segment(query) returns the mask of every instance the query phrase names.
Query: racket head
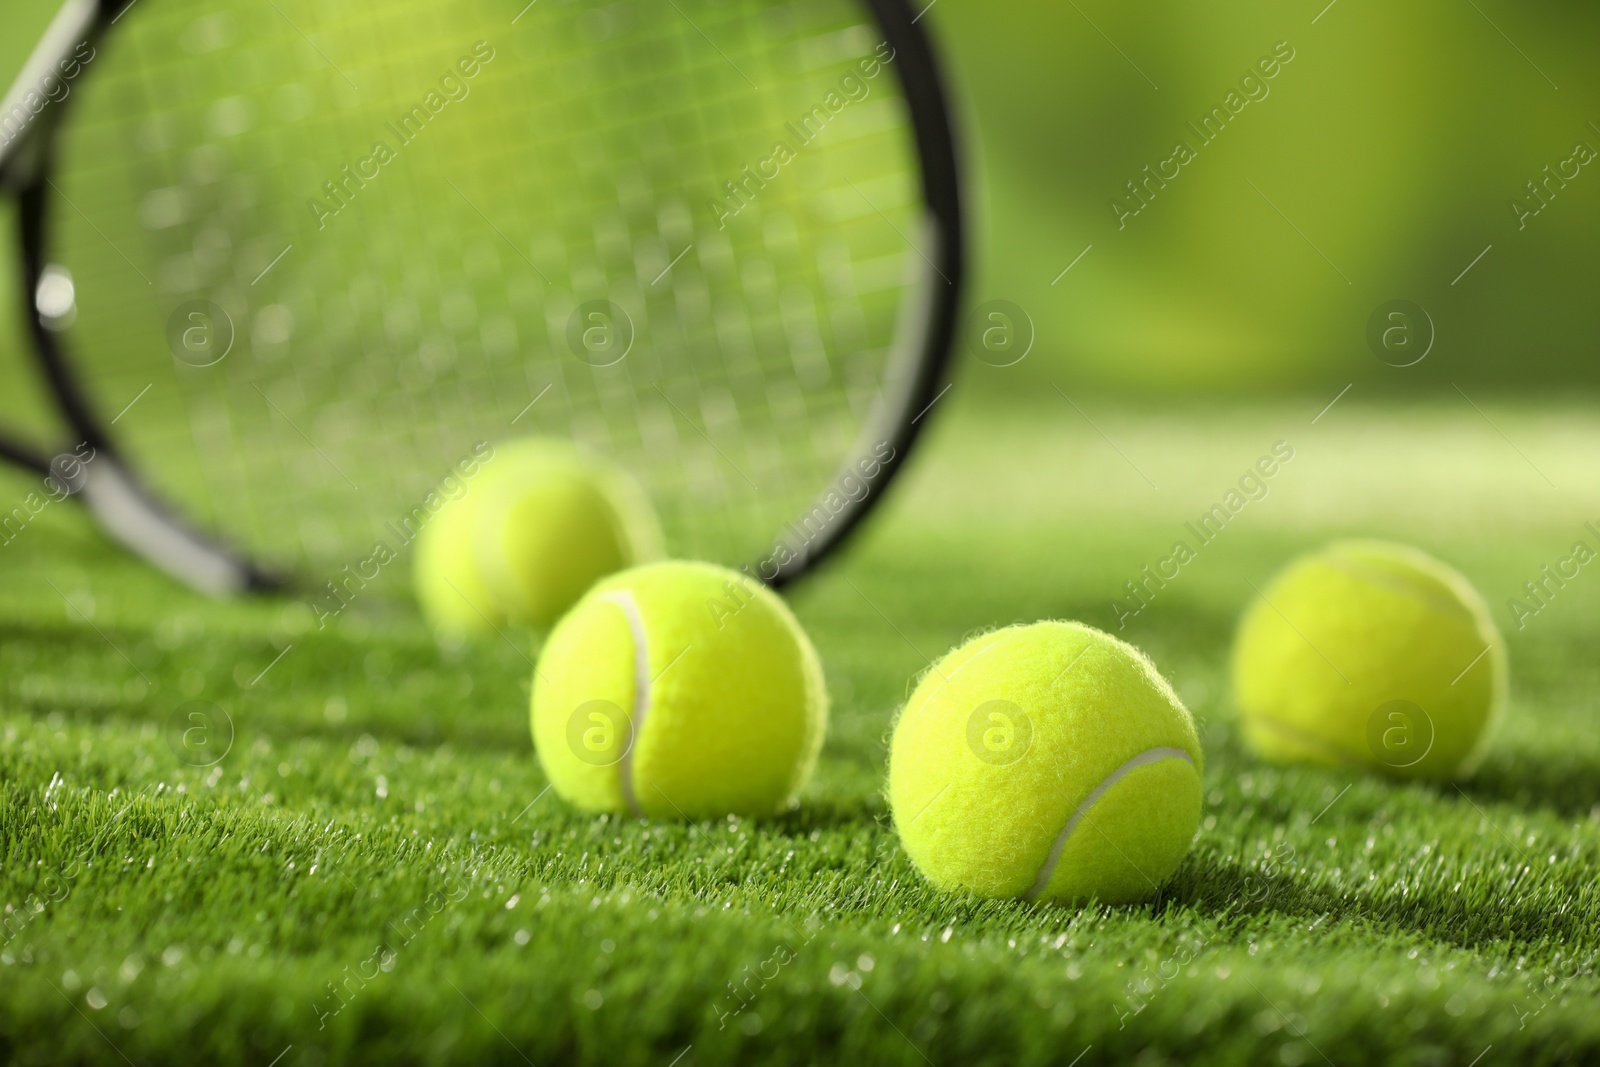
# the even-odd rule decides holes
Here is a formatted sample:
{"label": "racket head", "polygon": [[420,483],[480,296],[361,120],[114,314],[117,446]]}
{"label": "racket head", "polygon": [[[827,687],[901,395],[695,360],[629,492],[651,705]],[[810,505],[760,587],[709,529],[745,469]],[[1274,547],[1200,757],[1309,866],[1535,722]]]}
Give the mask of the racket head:
{"label": "racket head", "polygon": [[258,12],[208,11],[190,0],[163,0],[127,12],[110,32],[87,44],[38,198],[50,225],[39,276],[67,280],[72,299],[44,324],[71,344],[82,414],[175,510],[260,558],[315,578],[413,530],[406,518],[484,444],[526,434],[570,438],[629,469],[656,501],[674,553],[745,565],[777,585],[816,564],[872,506],[909,448],[942,370],[961,282],[961,218],[949,119],[929,47],[900,3],[806,2],[545,3],[537,7],[473,0],[410,7],[281,3]]}

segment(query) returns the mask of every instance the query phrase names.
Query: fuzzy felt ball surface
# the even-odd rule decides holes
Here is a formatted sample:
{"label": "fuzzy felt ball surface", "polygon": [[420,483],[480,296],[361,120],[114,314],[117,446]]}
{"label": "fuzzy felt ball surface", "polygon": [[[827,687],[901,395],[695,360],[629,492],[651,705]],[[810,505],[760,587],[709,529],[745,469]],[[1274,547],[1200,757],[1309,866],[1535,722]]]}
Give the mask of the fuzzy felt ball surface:
{"label": "fuzzy felt ball surface", "polygon": [[811,774],[827,725],[827,699],[820,662],[810,641],[783,601],[745,574],[708,564],[672,561],[638,567],[601,581],[558,623],[540,655],[533,686],[532,730],[540,762],[557,792],[580,808],[665,818],[701,818],[729,814],[768,815],[792,805]]}
{"label": "fuzzy felt ball surface", "polygon": [[1261,756],[1280,761],[1309,761],[1370,770],[1396,777],[1447,779],[1470,772],[1504,704],[1508,672],[1504,645],[1483,600],[1461,574],[1417,549],[1378,541],[1348,541],[1293,561],[1259,595],[1242,616],[1232,656],[1232,685],[1249,743]]}
{"label": "fuzzy felt ball surface", "polygon": [[989,632],[951,651],[925,674],[897,720],[891,744],[888,794],[902,843],[918,867],[938,888],[967,890],[979,896],[1122,903],[1153,896],[1188,852],[1200,818],[1202,757],[1192,718],[1149,659],[1130,645],[1078,623],[1048,621]]}

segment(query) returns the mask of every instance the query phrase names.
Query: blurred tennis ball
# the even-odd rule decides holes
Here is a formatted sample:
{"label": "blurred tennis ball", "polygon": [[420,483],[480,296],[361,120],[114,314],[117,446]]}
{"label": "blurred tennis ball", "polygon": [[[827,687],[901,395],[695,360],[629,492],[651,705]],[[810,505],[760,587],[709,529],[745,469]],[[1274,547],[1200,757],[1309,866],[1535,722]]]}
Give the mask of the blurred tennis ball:
{"label": "blurred tennis ball", "polygon": [[426,617],[440,630],[470,635],[491,632],[507,622],[541,627],[554,621],[600,577],[662,555],[662,532],[647,497],[635,482],[614,465],[560,441],[530,438],[500,446],[462,496],[449,501],[418,534],[415,570],[417,596]]}
{"label": "blurred tennis ball", "polygon": [[898,832],[908,855],[933,885],[988,897],[1129,902],[1152,897],[1187,854],[1200,821],[1202,755],[1191,716],[1153,665],[1139,650],[1095,629],[1069,622],[1041,622],[987,633],[948,653],[924,676],[896,722],[891,743],[888,794]]}
{"label": "blurred tennis ball", "polygon": [[810,641],[785,604],[769,589],[743,574],[705,563],[663,562],[629,570],[600,582],[555,627],[541,653],[532,688],[531,726],[540,762],[555,791],[579,808],[664,818],[718,817],[728,814],[768,815],[792,804],[811,773],[826,730],[827,700],[820,662]]}
{"label": "blurred tennis ball", "polygon": [[1484,602],[1461,574],[1417,549],[1378,541],[1340,542],[1290,563],[1243,614],[1232,655],[1233,688],[1248,742],[1261,755],[1276,760],[1359,766],[1402,777],[1446,779],[1471,770],[1506,699],[1507,667],[1504,645]]}

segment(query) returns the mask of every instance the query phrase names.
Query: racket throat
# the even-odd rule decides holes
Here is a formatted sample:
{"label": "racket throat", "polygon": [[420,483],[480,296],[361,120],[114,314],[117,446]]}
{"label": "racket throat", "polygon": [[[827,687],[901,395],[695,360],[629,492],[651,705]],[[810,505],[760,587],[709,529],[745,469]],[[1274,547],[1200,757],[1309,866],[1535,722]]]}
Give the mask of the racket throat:
{"label": "racket throat", "polygon": [[158,568],[199,592],[218,597],[273,588],[280,584],[233,551],[192,530],[149,496],[123,465],[107,450],[102,450],[83,467],[83,481],[74,493],[111,537]]}

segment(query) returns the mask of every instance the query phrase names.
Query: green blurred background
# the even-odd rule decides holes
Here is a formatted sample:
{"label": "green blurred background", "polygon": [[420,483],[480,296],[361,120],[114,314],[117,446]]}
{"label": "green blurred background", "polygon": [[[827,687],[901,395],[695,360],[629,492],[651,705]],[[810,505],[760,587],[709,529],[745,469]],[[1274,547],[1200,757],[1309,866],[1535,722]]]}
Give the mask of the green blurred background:
{"label": "green blurred background", "polygon": [[[1367,381],[1405,388],[1471,381],[1518,389],[1592,380],[1599,374],[1600,168],[1586,166],[1521,230],[1509,203],[1582,142],[1600,149],[1596,54],[1600,9],[1591,4],[1448,0],[1379,5],[1360,0],[1128,5],[1092,0],[979,4],[945,0],[932,9],[964,99],[976,173],[980,260],[972,303],[1005,298],[1027,310],[1038,332],[1036,348],[1022,364],[978,377],[1058,378],[1140,391],[1254,390]],[[1200,145],[1190,129],[1281,41],[1295,56],[1193,161],[1120,231],[1108,203],[1181,140]],[[1375,360],[1364,334],[1375,307],[1397,297],[1420,302],[1436,324],[1437,344],[1424,362],[1401,370]],[[1494,247],[1455,285],[1451,282],[1489,245]]]}
{"label": "green blurred background", "polygon": [[[968,382],[977,388],[1035,388],[1047,381],[1132,393],[1256,392],[1362,383],[1405,390],[1473,383],[1520,391],[1600,380],[1600,256],[1600,166],[1586,165],[1521,229],[1511,203],[1582,144],[1600,150],[1600,7],[1573,1],[1425,0],[1399,5],[1353,0],[1222,0],[1207,4],[1117,4],[1101,0],[937,0],[928,13],[950,66],[969,150],[977,266],[969,306],[1002,299],[1024,309],[1037,336],[1028,357],[1010,368],[975,367]],[[1417,301],[1432,318],[1438,338],[1426,360],[1407,368],[1388,367],[1368,350],[1366,323],[1376,307],[1395,298]],[[1218,105],[1282,41],[1294,56],[1211,144],[1202,146],[1188,125]],[[8,81],[55,5],[40,0],[0,0],[0,65]],[[1120,229],[1109,203],[1183,141],[1199,156]],[[16,347],[15,308],[7,301],[1,345]]]}

